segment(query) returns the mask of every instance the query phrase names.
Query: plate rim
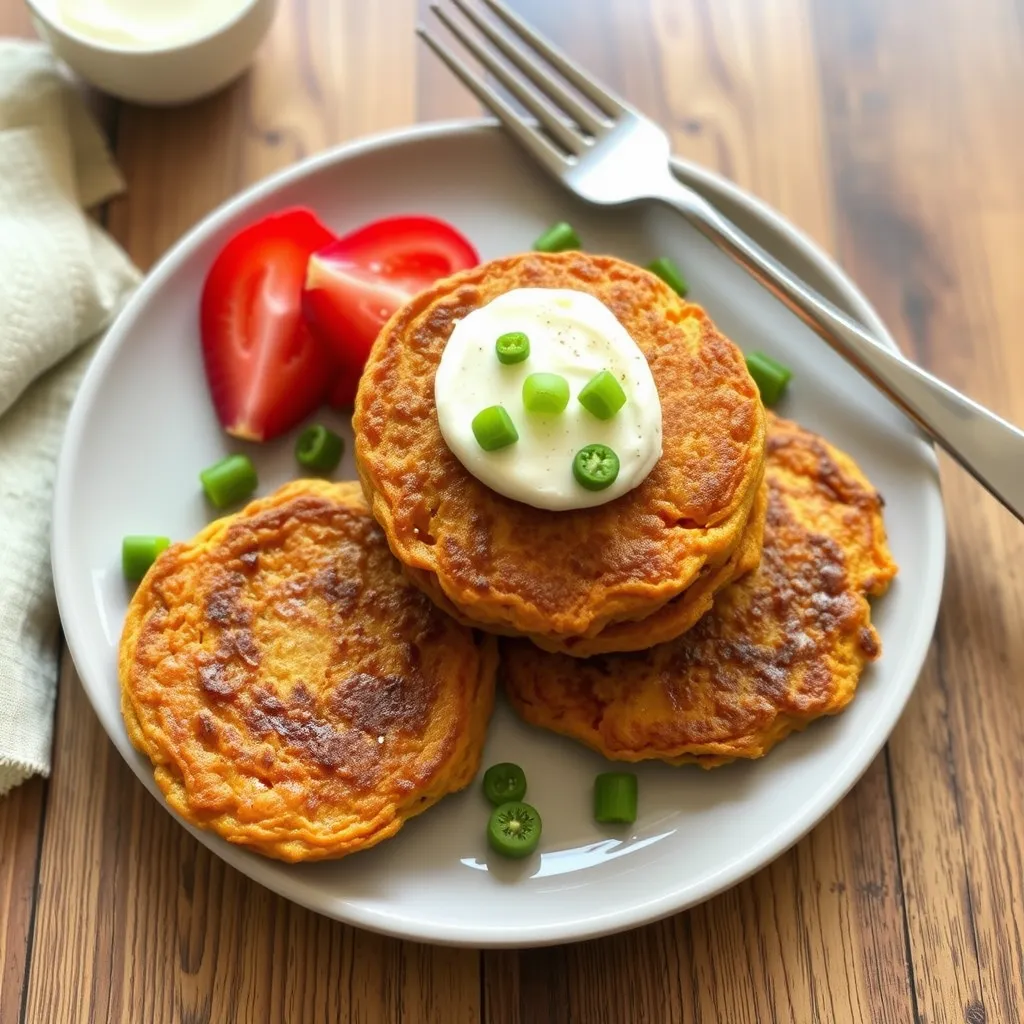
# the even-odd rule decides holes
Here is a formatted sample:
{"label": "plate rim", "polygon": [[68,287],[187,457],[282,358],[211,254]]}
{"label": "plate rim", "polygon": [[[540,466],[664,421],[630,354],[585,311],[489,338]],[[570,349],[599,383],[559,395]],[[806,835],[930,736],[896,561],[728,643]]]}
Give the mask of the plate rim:
{"label": "plate rim", "polygon": [[[107,721],[87,674],[78,668],[87,662],[88,639],[77,625],[69,575],[62,567],[70,563],[73,537],[69,480],[78,449],[76,439],[107,369],[130,334],[129,327],[152,295],[202,241],[218,232],[236,213],[291,184],[358,157],[438,137],[455,138],[502,131],[496,119],[485,117],[434,121],[375,133],[342,143],[279,170],[231,196],[193,225],[161,256],[107,330],[82,379],[69,414],[57,462],[52,506],[51,567],[63,634],[84,691],[107,736],[133,772],[169,815],[221,859],[250,878],[289,900],[332,919],[393,937],[442,945],[487,948],[537,947],[594,938],[646,925],[702,903],[741,882],[782,855],[825,818],[861,778],[890,737],[916,687],[936,628],[946,565],[947,535],[943,493],[934,446],[907,420],[923,458],[932,470],[928,507],[939,544],[931,556],[935,586],[922,596],[925,630],[917,630],[904,657],[904,672],[914,677],[900,700],[891,705],[885,721],[852,747],[843,772],[830,779],[786,829],[753,846],[721,872],[706,878],[698,888],[679,886],[622,909],[563,922],[522,926],[510,934],[507,926],[426,924],[337,899],[327,905],[316,897],[321,890],[300,876],[281,875],[282,865],[259,857],[185,821],[171,810],[157,788],[151,772],[143,772],[130,741]],[[712,170],[673,155],[672,168],[689,183],[714,196],[721,196],[745,211],[816,270],[842,300],[841,304],[889,347],[899,349],[872,304],[830,255],[773,207]]]}

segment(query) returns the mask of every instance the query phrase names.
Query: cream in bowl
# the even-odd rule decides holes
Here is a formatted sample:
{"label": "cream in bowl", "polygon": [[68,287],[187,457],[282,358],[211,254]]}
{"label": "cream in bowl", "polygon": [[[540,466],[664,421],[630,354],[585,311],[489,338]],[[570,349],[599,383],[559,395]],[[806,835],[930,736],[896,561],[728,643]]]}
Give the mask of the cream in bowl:
{"label": "cream in bowl", "polygon": [[272,22],[278,0],[27,0],[37,31],[60,58],[94,87],[127,101],[164,106],[185,103],[217,91],[244,72]]}

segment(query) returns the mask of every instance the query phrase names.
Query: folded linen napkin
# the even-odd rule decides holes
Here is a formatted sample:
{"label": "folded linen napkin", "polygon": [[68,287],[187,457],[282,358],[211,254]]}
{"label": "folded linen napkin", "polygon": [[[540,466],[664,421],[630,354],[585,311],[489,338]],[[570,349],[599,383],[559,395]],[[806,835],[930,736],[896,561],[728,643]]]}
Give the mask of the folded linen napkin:
{"label": "folded linen napkin", "polygon": [[49,559],[49,530],[54,470],[67,413],[93,346],[85,344],[103,332],[141,277],[126,255],[85,212],[124,189],[124,183],[82,98],[42,44],[0,39],[0,796],[32,774],[49,774],[53,708],[57,682],[58,630]]}

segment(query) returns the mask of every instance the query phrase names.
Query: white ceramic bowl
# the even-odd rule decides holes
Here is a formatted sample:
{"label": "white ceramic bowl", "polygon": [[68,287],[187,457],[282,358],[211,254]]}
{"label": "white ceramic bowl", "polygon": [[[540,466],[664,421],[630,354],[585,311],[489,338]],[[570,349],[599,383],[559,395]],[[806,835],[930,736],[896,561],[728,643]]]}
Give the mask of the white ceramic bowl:
{"label": "white ceramic bowl", "polygon": [[277,8],[277,0],[249,0],[232,19],[211,32],[191,40],[164,47],[134,48],[95,40],[69,27],[62,22],[57,11],[57,0],[26,0],[38,34],[69,67],[89,83],[104,92],[127,101],[152,105],[173,105],[187,103],[219,90],[244,72],[271,25]]}

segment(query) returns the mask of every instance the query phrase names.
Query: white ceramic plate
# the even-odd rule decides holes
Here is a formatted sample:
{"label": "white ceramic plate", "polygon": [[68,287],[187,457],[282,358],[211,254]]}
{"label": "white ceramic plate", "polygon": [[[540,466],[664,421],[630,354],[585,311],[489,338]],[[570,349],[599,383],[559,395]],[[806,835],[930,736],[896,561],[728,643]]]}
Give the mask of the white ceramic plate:
{"label": "white ceramic plate", "polygon": [[[308,160],[256,186],[222,207],[184,238],[157,266],[109,333],[86,376],[72,413],[58,471],[53,536],[53,565],[60,610],[72,656],[101,723],[136,774],[161,802],[147,761],[131,748],[120,717],[115,654],[129,592],[119,573],[121,535],[153,532],[187,539],[209,520],[196,472],[235,447],[218,427],[205,386],[197,328],[197,304],[204,273],[224,239],[247,222],[287,204],[309,204],[338,232],[389,213],[426,212],[449,219],[469,236],[485,259],[524,250],[553,219],[568,218],[589,247],[642,263],[664,253],[678,260],[698,300],[738,344],[776,354],[796,371],[783,411],[851,453],[887,498],[886,520],[901,575],[875,612],[885,651],[846,712],[790,739],[761,761],[717,769],[640,767],[641,815],[629,834],[602,831],[590,818],[591,779],[608,762],[568,740],[526,727],[498,700],[483,763],[512,759],[524,767],[545,824],[541,855],[519,864],[489,858],[483,833],[488,809],[476,784],[408,824],[395,839],[341,862],[295,867],[267,860],[192,829],[197,838],[239,870],[286,897],[332,917],[390,934],[426,941],[483,946],[536,945],[595,936],[644,923],[702,901],[767,864],[818,822],[852,786],[882,747],[914,687],[936,619],[944,564],[944,520],[934,455],[901,415],[753,282],[669,211],[641,206],[611,212],[578,204],[532,167],[491,123],[475,122],[421,127],[357,143]],[[886,339],[885,329],[859,292],[819,250],[765,206],[709,173],[680,163],[678,173],[702,189],[754,237]],[[251,448],[265,493],[294,475],[291,437],[262,449]],[[349,455],[338,475],[355,475]]]}

